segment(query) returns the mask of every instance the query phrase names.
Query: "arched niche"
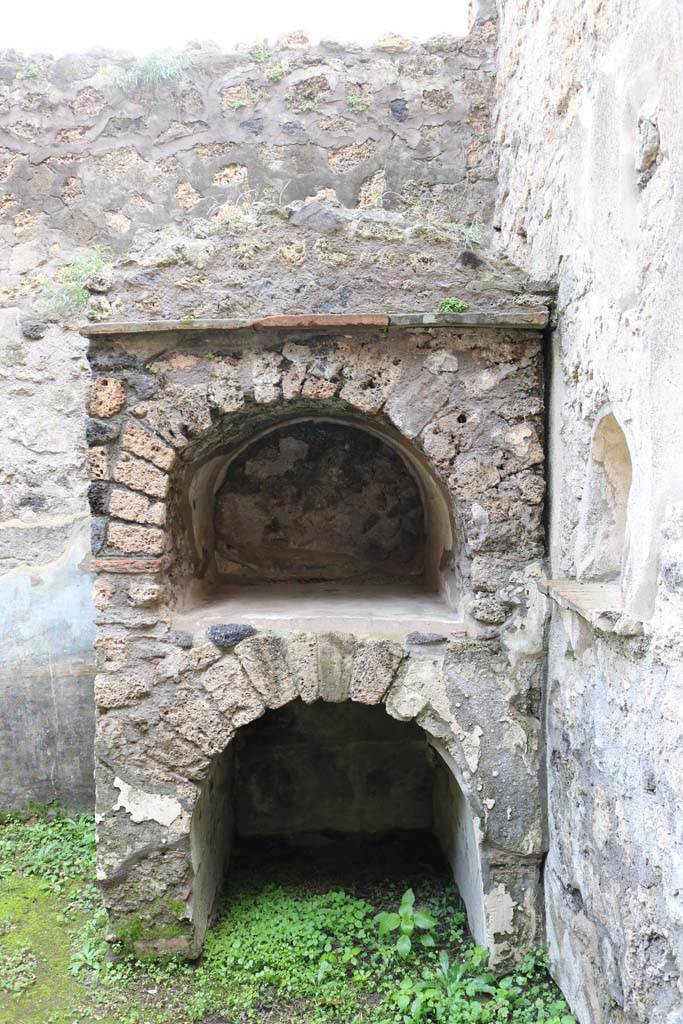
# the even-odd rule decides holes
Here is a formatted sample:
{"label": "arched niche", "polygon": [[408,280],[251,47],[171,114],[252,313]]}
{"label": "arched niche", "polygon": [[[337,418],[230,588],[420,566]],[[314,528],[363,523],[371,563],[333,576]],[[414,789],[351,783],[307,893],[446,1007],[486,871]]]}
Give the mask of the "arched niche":
{"label": "arched niche", "polygon": [[387,714],[384,706],[317,701],[309,705],[297,700],[264,715],[241,728],[223,753],[215,758],[193,811],[190,840],[193,875],[191,905],[196,950],[200,947],[230,873],[230,866],[237,844],[248,842],[253,853],[255,840],[289,841],[313,860],[322,843],[352,844],[361,839],[370,844],[388,835],[429,836],[447,862],[466,908],[470,928],[477,942],[489,946],[477,831],[468,802],[456,778],[457,771],[446,750],[412,721],[398,721]]}
{"label": "arched niche", "polygon": [[455,510],[443,484],[423,454],[391,425],[338,408],[313,411],[279,410],[244,424],[218,424],[213,434],[185,453],[174,475],[170,528],[176,555],[171,571],[177,609],[205,608],[226,593],[235,598],[239,588],[248,586],[251,608],[258,602],[258,584],[263,584],[271,597],[287,586],[300,597],[304,588],[331,589],[350,596],[373,587],[379,598],[423,593],[435,597],[430,609],[441,609],[452,622],[462,618],[465,552]]}
{"label": "arched niche", "polygon": [[633,466],[629,447],[624,432],[612,411],[605,411],[596,423],[592,436],[590,456],[582,499],[575,553],[577,577],[584,580],[607,581],[621,580],[627,555],[628,539],[628,508],[633,472]]}

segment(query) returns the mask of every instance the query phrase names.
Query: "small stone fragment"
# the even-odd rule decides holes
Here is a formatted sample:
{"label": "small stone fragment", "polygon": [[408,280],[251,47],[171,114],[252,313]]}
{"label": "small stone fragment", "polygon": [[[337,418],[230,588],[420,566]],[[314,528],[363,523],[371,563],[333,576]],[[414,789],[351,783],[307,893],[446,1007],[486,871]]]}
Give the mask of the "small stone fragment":
{"label": "small stone fragment", "polygon": [[406,635],[405,640],[406,644],[417,645],[427,645],[437,643],[442,643],[447,642],[447,636],[443,634],[435,632],[426,632],[412,631]]}
{"label": "small stone fragment", "polygon": [[222,647],[232,647],[244,640],[257,634],[257,630],[252,626],[247,624],[233,623],[226,624],[217,624],[209,627],[206,632],[208,639],[217,646]]}

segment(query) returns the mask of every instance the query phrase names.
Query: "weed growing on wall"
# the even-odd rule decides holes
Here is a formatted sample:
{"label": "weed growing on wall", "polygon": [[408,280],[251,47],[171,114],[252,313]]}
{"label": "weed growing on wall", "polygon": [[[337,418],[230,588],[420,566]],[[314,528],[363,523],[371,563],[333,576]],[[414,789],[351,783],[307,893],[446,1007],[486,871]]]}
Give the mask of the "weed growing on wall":
{"label": "weed growing on wall", "polygon": [[89,294],[85,287],[89,275],[105,271],[113,261],[113,257],[102,246],[96,245],[93,249],[74,257],[59,268],[54,275],[40,279],[41,290],[36,301],[36,313],[45,320],[56,321],[68,318],[84,310],[89,300]]}
{"label": "weed growing on wall", "polygon": [[94,823],[91,816],[64,817],[49,809],[33,808],[29,815],[10,814],[0,820],[0,954],[0,1020],[9,1024],[71,1024],[74,1020],[121,1024],[188,1024],[214,1019],[237,1024],[536,1024],[577,1024],[550,978],[543,952],[528,955],[511,975],[497,980],[486,966],[486,951],[471,943],[456,890],[429,876],[405,891],[392,877],[355,893],[353,885],[333,890],[315,880],[308,864],[277,882],[256,872],[236,876],[219,919],[206,937],[203,959],[195,966],[175,959],[142,962],[123,955],[118,945],[108,940],[108,920],[94,881]]}
{"label": "weed growing on wall", "polygon": [[126,91],[153,89],[165,83],[173,82],[181,76],[185,68],[185,62],[180,58],[164,52],[153,52],[137,59],[129,69],[119,80],[120,87]]}
{"label": "weed growing on wall", "polygon": [[439,305],[439,312],[448,314],[449,313],[458,313],[467,311],[469,307],[468,303],[456,297],[449,297],[442,300]]}
{"label": "weed growing on wall", "polygon": [[353,94],[349,94],[346,98],[347,105],[353,112],[363,112],[369,107],[370,101],[360,96]]}

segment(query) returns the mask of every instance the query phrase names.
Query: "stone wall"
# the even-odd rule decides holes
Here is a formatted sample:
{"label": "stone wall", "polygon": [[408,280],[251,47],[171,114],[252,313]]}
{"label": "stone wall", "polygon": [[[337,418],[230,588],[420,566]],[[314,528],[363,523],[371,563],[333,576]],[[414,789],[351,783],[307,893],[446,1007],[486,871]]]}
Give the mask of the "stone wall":
{"label": "stone wall", "polygon": [[193,49],[169,61],[162,80],[154,80],[144,62],[101,54],[58,58],[0,53],[0,404],[5,412],[0,460],[0,597],[3,655],[0,675],[2,806],[21,806],[30,798],[87,808],[92,800],[92,643],[94,610],[89,600],[86,442],[82,414],[87,371],[84,342],[74,328],[82,319],[216,316],[293,312],[393,309],[430,311],[448,294],[488,307],[523,297],[528,282],[486,246],[486,228],[496,191],[488,128],[496,23],[483,6],[468,39],[438,38],[421,45],[393,37],[368,50],[328,43],[312,49],[299,34],[283,40],[270,54]]}
{"label": "stone wall", "polygon": [[548,927],[554,971],[582,1024],[680,1022],[683,999],[683,916],[680,820],[682,812],[681,523],[683,426],[680,415],[683,296],[681,275],[683,124],[681,7],[676,2],[610,3],[510,0],[502,5],[496,138],[501,160],[497,220],[505,250],[529,272],[558,280],[558,298],[550,350],[549,454],[551,572],[554,577],[576,577],[591,560],[581,531],[590,499],[591,439],[599,416],[611,412],[627,439],[632,470],[622,582],[628,621],[615,630],[603,618],[555,608],[548,661],[548,762],[551,841],[546,870]]}

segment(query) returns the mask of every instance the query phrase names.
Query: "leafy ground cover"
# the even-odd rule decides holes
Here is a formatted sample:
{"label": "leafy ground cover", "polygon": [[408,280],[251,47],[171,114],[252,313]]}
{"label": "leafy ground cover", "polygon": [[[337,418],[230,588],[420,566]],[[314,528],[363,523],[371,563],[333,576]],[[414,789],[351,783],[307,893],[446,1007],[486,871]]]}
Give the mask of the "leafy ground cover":
{"label": "leafy ground cover", "polygon": [[261,862],[250,854],[245,868],[235,867],[220,918],[207,936],[203,959],[193,966],[174,960],[145,963],[121,956],[119,950],[105,941],[107,922],[94,881],[94,825],[90,815],[74,819],[41,810],[28,816],[7,815],[0,819],[0,1020],[9,1024],[223,1024],[495,1024],[576,1024],[548,973],[543,952],[528,955],[513,974],[498,980],[486,969],[486,953],[469,938],[456,891],[430,861],[404,860],[387,848],[370,857],[365,849],[292,857],[275,850]]}

